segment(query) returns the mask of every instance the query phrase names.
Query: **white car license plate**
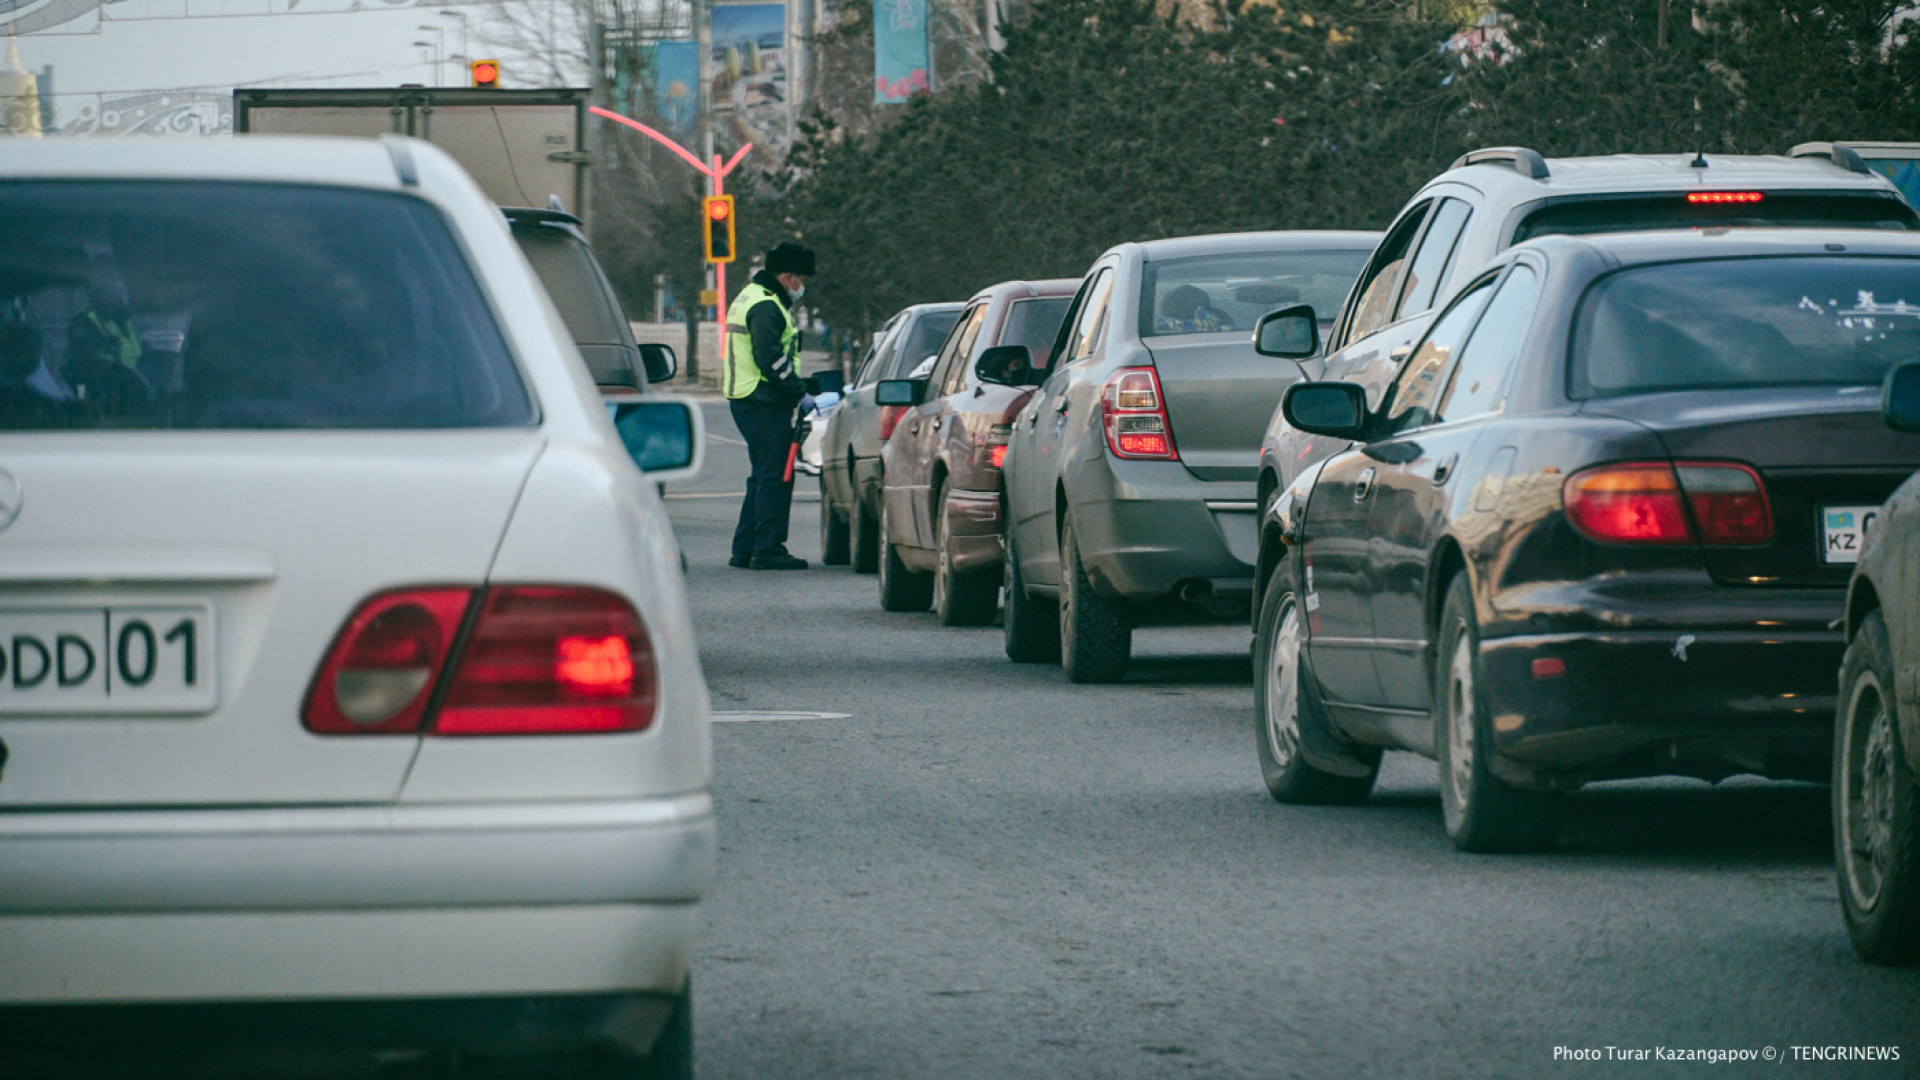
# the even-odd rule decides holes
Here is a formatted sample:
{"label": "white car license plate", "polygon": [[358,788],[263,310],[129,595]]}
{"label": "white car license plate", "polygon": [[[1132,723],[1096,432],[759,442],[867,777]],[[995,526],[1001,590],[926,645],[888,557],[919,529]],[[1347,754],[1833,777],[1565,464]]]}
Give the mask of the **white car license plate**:
{"label": "white car license plate", "polygon": [[1876,522],[1881,508],[1876,505],[1863,506],[1827,506],[1821,508],[1822,560],[1830,564],[1857,564],[1868,531]]}
{"label": "white car license plate", "polygon": [[215,626],[210,603],[165,605],[0,607],[0,716],[200,713],[210,711],[216,703]]}

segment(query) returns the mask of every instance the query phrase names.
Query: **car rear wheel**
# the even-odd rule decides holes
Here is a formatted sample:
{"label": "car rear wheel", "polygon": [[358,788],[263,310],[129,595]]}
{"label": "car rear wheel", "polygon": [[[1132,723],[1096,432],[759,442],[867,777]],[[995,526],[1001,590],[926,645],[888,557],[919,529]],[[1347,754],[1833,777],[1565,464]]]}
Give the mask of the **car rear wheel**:
{"label": "car rear wheel", "polygon": [[1062,665],[1071,683],[1113,683],[1123,679],[1129,662],[1132,629],[1120,607],[1095,593],[1080,556],[1072,512],[1067,513],[1061,536],[1062,579],[1060,617]]}
{"label": "car rear wheel", "polygon": [[1049,663],[1059,661],[1061,653],[1061,624],[1057,602],[1051,603],[1028,595],[1019,564],[1011,524],[1003,523],[1004,555],[1002,576],[1005,605],[1003,623],[1005,651],[1010,660],[1017,663]]}
{"label": "car rear wheel", "polygon": [[1355,762],[1367,771],[1360,775],[1342,775],[1316,768],[1300,750],[1304,737],[1331,741],[1327,719],[1304,663],[1305,619],[1293,586],[1284,569],[1278,569],[1265,594],[1254,645],[1256,742],[1263,777],[1272,798],[1285,804],[1350,804],[1365,801],[1373,787],[1379,770],[1379,753],[1370,754],[1370,762]]}
{"label": "car rear wheel", "polygon": [[887,502],[883,495],[879,526],[879,596],[882,609],[891,612],[918,612],[928,610],[933,598],[933,575],[907,568],[892,542]]}
{"label": "car rear wheel", "polygon": [[1920,962],[1920,789],[1905,756],[1892,694],[1894,679],[1891,646],[1882,614],[1875,612],[1866,617],[1845,655],[1841,676],[1841,711],[1836,729],[1832,791],[1835,853],[1843,915],[1854,947],[1863,958],[1874,963],[1908,965]]}
{"label": "car rear wheel", "polygon": [[854,573],[871,574],[877,571],[879,563],[879,528],[876,516],[863,504],[856,491],[850,513],[850,557]]}
{"label": "car rear wheel", "polygon": [[832,500],[823,489],[820,507],[820,523],[822,562],[826,565],[846,565],[850,560],[850,530],[848,522],[836,511]]}
{"label": "car rear wheel", "polygon": [[1000,581],[992,574],[958,572],[953,567],[950,522],[945,490],[940,488],[935,495],[937,565],[934,577],[933,605],[942,626],[982,626],[991,623],[998,609]]}
{"label": "car rear wheel", "polygon": [[1446,832],[1459,850],[1475,852],[1524,852],[1549,848],[1557,838],[1566,807],[1563,793],[1521,790],[1502,781],[1493,771],[1494,747],[1480,655],[1477,625],[1467,578],[1461,573],[1450,584],[1441,619],[1433,695],[1434,735]]}

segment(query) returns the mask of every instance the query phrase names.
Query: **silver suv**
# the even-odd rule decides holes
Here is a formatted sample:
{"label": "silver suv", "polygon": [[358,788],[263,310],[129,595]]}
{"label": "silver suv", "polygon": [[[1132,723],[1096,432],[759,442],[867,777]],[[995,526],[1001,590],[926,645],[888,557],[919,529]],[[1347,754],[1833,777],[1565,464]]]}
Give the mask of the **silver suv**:
{"label": "silver suv", "polygon": [[[1823,158],[1766,156],[1626,155],[1548,160],[1529,148],[1505,147],[1470,152],[1421,188],[1397,215],[1345,301],[1323,354],[1300,362],[1307,380],[1350,380],[1364,385],[1372,409],[1444,300],[1501,250],[1535,236],[1689,228],[1776,227],[1920,229],[1920,222],[1889,181],[1847,147],[1838,146]],[[1305,499],[1318,463],[1345,448],[1348,442],[1295,431],[1275,409],[1262,440],[1257,491],[1260,519],[1259,557],[1252,610],[1257,620],[1264,587],[1284,549],[1283,524],[1288,503]]]}

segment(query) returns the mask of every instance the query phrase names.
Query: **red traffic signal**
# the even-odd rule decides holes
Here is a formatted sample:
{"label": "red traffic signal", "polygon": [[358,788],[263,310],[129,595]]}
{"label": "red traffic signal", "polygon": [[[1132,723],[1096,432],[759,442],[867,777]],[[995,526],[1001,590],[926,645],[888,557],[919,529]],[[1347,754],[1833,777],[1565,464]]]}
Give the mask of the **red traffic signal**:
{"label": "red traffic signal", "polygon": [[712,263],[729,263],[735,261],[735,205],[733,196],[706,196],[703,204],[705,227],[703,232],[705,261]]}
{"label": "red traffic signal", "polygon": [[500,66],[496,59],[470,60],[470,74],[472,86],[476,88],[499,88]]}

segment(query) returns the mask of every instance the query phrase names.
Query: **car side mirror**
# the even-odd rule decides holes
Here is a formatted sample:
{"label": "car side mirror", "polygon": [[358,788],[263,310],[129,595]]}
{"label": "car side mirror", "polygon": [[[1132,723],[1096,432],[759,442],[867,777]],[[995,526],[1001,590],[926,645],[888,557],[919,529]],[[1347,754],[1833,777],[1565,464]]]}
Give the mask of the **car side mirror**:
{"label": "car side mirror", "polygon": [[817,396],[824,394],[840,394],[844,392],[844,374],[837,370],[825,370],[815,375],[806,377],[804,381],[810,394]]}
{"label": "car side mirror", "polygon": [[1900,364],[1889,373],[1883,383],[1881,398],[1881,411],[1887,425],[1897,431],[1920,433],[1920,359]]}
{"label": "car side mirror", "polygon": [[671,347],[663,344],[639,344],[638,349],[646,376],[649,384],[664,382],[672,378],[678,371],[677,356]]}
{"label": "car side mirror", "polygon": [[1017,387],[1030,385],[1032,373],[1031,351],[1025,346],[1015,345],[1004,345],[984,350],[975,367],[976,374],[983,382]]}
{"label": "car side mirror", "polygon": [[1257,321],[1253,339],[1256,352],[1262,355],[1298,360],[1308,359],[1319,351],[1318,324],[1313,308],[1305,304],[1297,304],[1265,314]]}
{"label": "car side mirror", "polygon": [[1363,439],[1368,418],[1364,388],[1355,384],[1343,382],[1298,382],[1289,387],[1282,398],[1282,414],[1289,425],[1302,432],[1352,440]]}
{"label": "car side mirror", "polygon": [[915,406],[919,404],[927,381],[923,379],[890,379],[881,381],[876,384],[875,401],[878,406]]}
{"label": "car side mirror", "polygon": [[607,402],[615,428],[635,465],[651,479],[663,482],[690,477],[699,472],[704,460],[704,419],[698,404],[688,398],[633,395]]}

